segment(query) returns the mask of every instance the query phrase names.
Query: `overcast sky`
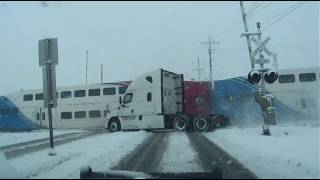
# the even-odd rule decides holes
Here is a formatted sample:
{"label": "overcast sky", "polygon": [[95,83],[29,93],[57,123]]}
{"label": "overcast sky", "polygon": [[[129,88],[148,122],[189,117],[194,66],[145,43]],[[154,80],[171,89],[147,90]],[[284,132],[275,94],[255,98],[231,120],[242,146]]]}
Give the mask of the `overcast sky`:
{"label": "overcast sky", "polygon": [[[208,52],[205,45],[200,45],[200,41],[207,41],[210,34],[220,44],[214,45],[214,79],[222,79],[235,76],[246,75],[250,69],[246,40],[239,35],[244,31],[239,2],[0,2],[0,71],[1,95],[24,89],[42,88],[42,76],[41,69],[38,65],[38,40],[47,37],[57,37],[59,42],[59,63],[57,67],[57,87],[84,84],[85,80],[85,58],[86,50],[89,50],[88,83],[100,83],[100,64],[104,64],[104,82],[110,82],[134,79],[142,73],[150,71],[160,67],[172,71],[185,74],[185,79],[197,78],[193,64],[199,55],[203,68],[207,69],[202,74],[202,79],[208,78]],[[307,2],[284,18],[263,31],[263,36],[270,36],[272,40],[267,46],[278,53],[279,69],[319,66],[319,2]],[[262,26],[270,24],[281,12],[298,2],[244,2],[246,10],[250,16],[248,20],[250,31],[256,31],[255,23],[260,20]]]}

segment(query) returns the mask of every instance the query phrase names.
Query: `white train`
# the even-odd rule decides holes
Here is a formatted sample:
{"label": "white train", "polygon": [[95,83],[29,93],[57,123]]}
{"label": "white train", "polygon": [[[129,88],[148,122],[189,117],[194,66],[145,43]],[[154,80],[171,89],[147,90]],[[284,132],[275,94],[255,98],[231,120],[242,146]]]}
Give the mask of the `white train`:
{"label": "white train", "polygon": [[[279,121],[291,121],[291,122],[303,120],[319,120],[320,116],[319,106],[320,98],[320,78],[319,67],[311,67],[309,68],[302,68],[283,70],[279,70],[278,74],[279,74],[277,81],[272,84],[266,84],[266,90],[274,96],[276,101],[276,113]],[[253,94],[256,88],[255,86],[248,82],[247,77],[238,77],[234,78],[216,81],[215,84],[214,97],[215,109],[218,113],[223,114],[236,121],[245,121],[245,119],[253,119],[253,122],[260,122],[259,119],[262,119],[260,108],[254,99]]]}
{"label": "white train", "polygon": [[301,113],[306,117],[312,119],[319,119],[319,111],[320,105],[319,107],[320,97],[320,80],[319,65],[318,67],[306,68],[293,69],[283,70],[279,71],[279,77],[277,81],[273,84],[267,84],[266,89],[271,92],[274,97],[289,108],[297,112]]}
{"label": "white train", "polygon": [[[53,109],[53,128],[103,128],[105,124],[106,106],[108,104],[115,107],[119,106],[119,97],[123,97],[127,87],[130,83],[130,81],[125,82],[96,84],[92,85],[86,85],[58,88],[58,107]],[[304,68],[285,70],[280,70],[278,80],[273,84],[268,84],[265,88],[275,96],[277,103],[277,109],[278,115],[297,117],[298,114],[307,118],[314,119],[319,119],[320,85],[320,78],[319,67],[314,67],[310,68]],[[48,127],[48,115],[43,103],[43,95],[40,89],[36,90],[22,90],[16,93],[4,96],[0,96],[0,129],[11,130],[29,130]],[[252,94],[254,87],[243,77],[238,77],[229,79],[221,80],[215,82],[215,89],[213,94],[214,112],[224,115],[231,118],[239,118],[243,113],[245,116],[250,108],[251,114],[256,114],[258,118],[261,116],[259,108],[254,102]]]}
{"label": "white train", "polygon": [[[57,88],[58,99],[57,100],[57,107],[52,109],[53,119],[53,128],[100,128],[104,127],[105,120],[104,115],[105,117],[106,102],[117,105],[119,102],[119,96],[122,96],[125,92],[129,82],[119,82],[117,83],[107,83]],[[13,130],[30,130],[38,128],[48,128],[48,116],[47,109],[44,108],[43,95],[40,89],[36,90],[22,90],[16,93],[9,95],[0,97],[0,129]]]}

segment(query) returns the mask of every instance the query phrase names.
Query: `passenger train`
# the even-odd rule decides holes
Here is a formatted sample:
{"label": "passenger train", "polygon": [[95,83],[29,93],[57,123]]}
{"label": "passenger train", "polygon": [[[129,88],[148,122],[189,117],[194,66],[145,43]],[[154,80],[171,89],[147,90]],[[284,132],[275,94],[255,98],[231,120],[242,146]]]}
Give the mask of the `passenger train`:
{"label": "passenger train", "polygon": [[[319,109],[320,95],[320,82],[319,65],[318,67],[302,68],[283,70],[279,70],[279,76],[276,82],[272,84],[266,84],[266,91],[275,97],[275,102],[277,118],[281,124],[287,121],[296,122],[306,120],[306,119],[320,121]],[[262,119],[260,107],[255,101],[253,95],[257,87],[248,82],[247,77],[238,77],[216,81],[215,84],[214,97],[213,101],[215,105],[215,112],[226,115],[230,118],[236,120],[252,119],[259,123],[256,119]]]}
{"label": "passenger train", "polygon": [[[252,119],[258,123],[263,122],[259,105],[254,100],[253,94],[256,88],[255,85],[250,84],[245,76],[221,80],[214,81],[214,89],[204,88],[211,85],[207,82],[191,81],[185,81],[185,105],[187,113],[194,114],[212,112],[225,115],[233,122],[238,122],[247,119]],[[100,128],[104,127],[106,111],[106,104],[114,104],[115,108],[119,103],[119,98],[124,95],[130,81],[122,81],[124,82],[106,83],[57,88],[58,99],[57,100],[57,107],[53,109],[53,128],[79,128],[83,129]],[[319,66],[310,68],[305,68],[285,70],[280,70],[278,80],[272,84],[267,84],[266,89],[276,98],[276,111],[280,121],[300,121],[304,119],[314,119],[319,120],[320,82]],[[8,95],[0,97],[0,129],[5,130],[30,130],[44,128],[48,128],[48,114],[43,102],[43,94],[40,89],[37,90],[24,90]]]}

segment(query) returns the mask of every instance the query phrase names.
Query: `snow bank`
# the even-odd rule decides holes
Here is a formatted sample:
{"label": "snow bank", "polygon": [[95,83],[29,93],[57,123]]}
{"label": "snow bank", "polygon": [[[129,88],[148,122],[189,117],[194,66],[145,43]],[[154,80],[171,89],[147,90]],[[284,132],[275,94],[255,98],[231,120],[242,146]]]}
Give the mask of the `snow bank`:
{"label": "snow bank", "polygon": [[0,154],[0,179],[21,179],[22,177],[7,161],[5,157],[1,151]]}
{"label": "snow bank", "polygon": [[[45,129],[44,130],[40,130],[28,132],[6,132],[0,133],[0,147],[25,142],[42,139],[47,138],[49,138],[49,130]],[[54,130],[53,132],[54,136],[58,135],[74,133],[86,132],[87,131],[79,130]]]}
{"label": "snow bank", "polygon": [[257,128],[237,128],[221,129],[205,134],[210,139],[224,149],[231,155],[235,157],[252,171],[260,178],[320,178],[320,155],[319,151],[320,131],[320,127],[311,126],[297,127],[293,126],[287,127],[271,126],[271,130],[272,136],[261,136],[261,127]]}
{"label": "snow bank", "polygon": [[193,149],[188,138],[185,134],[185,133],[178,132],[174,132],[170,134],[168,142],[168,146],[163,158],[162,159],[159,166],[159,171],[166,172],[199,172],[203,171],[201,167],[198,166],[198,161],[197,163],[198,158],[196,153]]}
{"label": "snow bank", "polygon": [[117,133],[113,133],[98,135],[56,147],[57,156],[48,156],[47,154],[48,150],[40,151],[36,153],[30,154],[14,159],[10,160],[10,162],[16,169],[22,173],[23,177],[28,178],[79,178],[81,166],[90,165],[94,171],[104,171],[119,161],[124,156],[130,152],[149,135],[145,132],[119,132]]}

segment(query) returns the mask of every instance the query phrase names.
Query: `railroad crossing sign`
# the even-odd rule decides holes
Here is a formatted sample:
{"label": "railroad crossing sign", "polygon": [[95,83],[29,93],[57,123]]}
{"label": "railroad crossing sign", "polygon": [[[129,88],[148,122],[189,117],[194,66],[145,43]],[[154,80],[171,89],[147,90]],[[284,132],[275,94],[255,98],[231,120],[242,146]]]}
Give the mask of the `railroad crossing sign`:
{"label": "railroad crossing sign", "polygon": [[266,45],[269,41],[270,43],[271,38],[269,37],[266,38],[261,42],[254,37],[253,38],[252,36],[251,41],[253,41],[257,47],[252,53],[252,57],[256,57],[259,53],[262,57],[262,58],[258,57],[254,59],[255,64],[261,64],[270,63],[270,60],[268,59],[263,58],[263,56],[261,53],[264,52],[267,56],[271,56],[272,57],[274,62],[274,66],[277,67],[277,62],[276,53],[273,52],[266,47]]}
{"label": "railroad crossing sign", "polygon": [[254,57],[259,53],[265,52],[269,57],[270,55],[271,57],[272,53],[268,48],[267,50],[266,45],[269,41],[270,43],[271,38],[269,37],[268,37],[264,40],[261,42],[259,42],[256,38],[252,37],[251,40],[255,43],[257,47],[253,52],[252,54]]}

